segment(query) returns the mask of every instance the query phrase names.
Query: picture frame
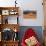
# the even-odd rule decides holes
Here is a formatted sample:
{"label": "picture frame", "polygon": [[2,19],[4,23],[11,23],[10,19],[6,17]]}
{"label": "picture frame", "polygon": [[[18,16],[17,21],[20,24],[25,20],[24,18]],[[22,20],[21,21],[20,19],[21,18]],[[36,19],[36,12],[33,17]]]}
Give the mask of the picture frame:
{"label": "picture frame", "polygon": [[11,15],[15,15],[19,13],[15,10],[10,10],[9,13]]}
{"label": "picture frame", "polygon": [[2,10],[2,15],[9,15],[9,10]]}
{"label": "picture frame", "polygon": [[23,12],[23,18],[26,19],[36,19],[37,15],[37,12],[36,11],[26,10],[24,11]]}

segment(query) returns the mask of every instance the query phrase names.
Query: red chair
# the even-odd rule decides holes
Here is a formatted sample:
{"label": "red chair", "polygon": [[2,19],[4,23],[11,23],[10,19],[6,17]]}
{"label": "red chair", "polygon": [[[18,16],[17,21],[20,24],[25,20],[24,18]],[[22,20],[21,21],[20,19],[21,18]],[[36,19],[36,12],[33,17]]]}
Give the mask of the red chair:
{"label": "red chair", "polygon": [[[27,46],[25,42],[26,38],[27,40],[28,38],[34,36],[37,40],[37,35],[36,34],[32,28],[28,28],[30,29],[27,29],[25,33],[23,38],[22,39],[21,46]],[[36,45],[34,46],[41,46],[41,45],[38,40],[36,41],[38,41]]]}

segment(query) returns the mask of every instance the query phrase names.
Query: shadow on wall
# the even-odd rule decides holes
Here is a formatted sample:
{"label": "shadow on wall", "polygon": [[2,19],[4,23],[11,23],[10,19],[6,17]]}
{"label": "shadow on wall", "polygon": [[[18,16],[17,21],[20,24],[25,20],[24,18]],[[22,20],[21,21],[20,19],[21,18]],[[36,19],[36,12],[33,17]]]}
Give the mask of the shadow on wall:
{"label": "shadow on wall", "polygon": [[20,43],[22,39],[26,30],[29,28],[35,29],[33,30],[35,31],[40,42],[43,43],[43,30],[41,26],[20,26],[20,30],[19,35]]}

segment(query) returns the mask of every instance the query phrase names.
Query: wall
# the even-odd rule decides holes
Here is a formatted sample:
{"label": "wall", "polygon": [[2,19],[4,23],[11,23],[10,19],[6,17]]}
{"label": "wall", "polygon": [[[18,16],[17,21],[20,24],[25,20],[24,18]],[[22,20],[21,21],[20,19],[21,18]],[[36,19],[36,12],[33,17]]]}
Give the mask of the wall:
{"label": "wall", "polygon": [[[20,17],[20,20],[22,20],[20,21],[21,24],[20,25],[22,25],[22,26],[43,26],[44,23],[43,22],[44,22],[44,16],[43,16],[43,6],[42,6],[42,0],[33,0],[31,1],[32,0],[26,1],[27,0],[23,1],[24,3],[23,3],[23,10],[36,10],[37,11],[37,18],[36,19],[24,19],[23,16],[22,17]],[[26,2],[28,2],[26,3]],[[28,3],[28,4],[27,4]],[[21,4],[22,5],[22,4]],[[22,9],[21,10],[22,10]],[[23,11],[22,11],[23,12]],[[21,15],[22,15],[22,14]]]}
{"label": "wall", "polygon": [[[44,18],[43,13],[43,9],[42,2],[44,1],[40,0],[27,0],[29,1],[25,0],[20,0],[22,1],[18,0],[17,0],[18,4],[19,5],[16,5],[20,7],[20,11],[18,12],[22,12],[20,14],[19,22],[20,26],[43,26],[44,22],[43,23]],[[37,12],[37,18],[35,19],[24,19],[23,16],[23,10],[36,10]],[[14,0],[8,0],[10,1],[6,0],[0,0],[0,6],[2,7],[6,6],[4,7],[15,6],[15,5],[14,1],[16,0],[12,1]]]}

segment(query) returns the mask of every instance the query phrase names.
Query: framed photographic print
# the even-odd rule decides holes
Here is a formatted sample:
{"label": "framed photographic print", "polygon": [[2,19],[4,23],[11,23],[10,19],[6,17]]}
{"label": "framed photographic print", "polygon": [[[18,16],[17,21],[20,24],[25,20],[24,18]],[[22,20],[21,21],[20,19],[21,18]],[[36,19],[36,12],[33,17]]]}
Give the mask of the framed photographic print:
{"label": "framed photographic print", "polygon": [[2,10],[2,15],[9,15],[9,10]]}
{"label": "framed photographic print", "polygon": [[23,11],[23,17],[26,19],[35,19],[37,15],[36,11],[32,11],[26,10],[27,11]]}
{"label": "framed photographic print", "polygon": [[15,10],[10,10],[9,13],[11,15],[16,15],[18,12]]}

